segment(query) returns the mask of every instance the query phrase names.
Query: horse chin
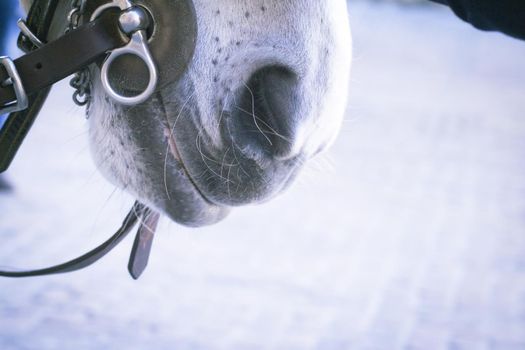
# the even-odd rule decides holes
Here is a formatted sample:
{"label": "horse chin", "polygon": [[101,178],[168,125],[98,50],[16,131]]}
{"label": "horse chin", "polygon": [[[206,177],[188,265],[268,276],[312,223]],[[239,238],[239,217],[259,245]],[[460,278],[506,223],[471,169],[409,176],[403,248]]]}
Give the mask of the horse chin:
{"label": "horse chin", "polygon": [[161,184],[156,184],[153,189],[153,195],[149,198],[144,199],[148,202],[152,201],[153,207],[162,212],[172,220],[185,226],[194,227],[199,227],[214,224],[222,220],[231,212],[229,207],[213,203],[208,200],[187,175],[183,165],[177,161],[173,161],[171,165],[172,169],[176,169],[175,173],[166,176],[170,177],[169,190],[163,189]]}

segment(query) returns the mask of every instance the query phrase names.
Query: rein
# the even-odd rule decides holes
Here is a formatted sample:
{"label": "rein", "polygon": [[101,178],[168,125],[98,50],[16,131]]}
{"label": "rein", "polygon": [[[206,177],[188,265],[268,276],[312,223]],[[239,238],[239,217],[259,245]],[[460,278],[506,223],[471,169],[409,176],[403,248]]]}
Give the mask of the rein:
{"label": "rein", "polygon": [[[71,85],[77,89],[74,95],[75,102],[80,105],[88,104],[90,99],[89,65],[95,64],[99,65],[102,85],[107,95],[117,104],[132,106],[142,103],[149,99],[159,86],[176,81],[184,71],[193,54],[196,34],[193,5],[190,0],[174,0],[170,2],[163,0],[70,0],[34,0],[26,21],[19,20],[20,33],[18,46],[27,53],[15,61],[5,56],[0,56],[0,114],[9,114],[0,134],[0,173],[8,169],[42,107],[53,84],[75,73]],[[138,229],[129,260],[128,269],[133,279],[138,279],[147,266],[153,238],[160,215],[137,201],[115,234],[96,248],[73,260],[51,267],[25,271],[0,271],[0,277],[21,277],[40,276],[70,272],[84,268],[99,260],[116,246],[139,223]],[[120,85],[112,81],[110,71],[114,70],[132,77]],[[172,48],[166,48],[166,37],[173,39],[180,47],[175,48],[181,55],[174,55]],[[140,59],[147,68],[145,72],[136,67],[136,58]],[[180,16],[175,25],[171,23],[175,15]],[[122,90],[131,91],[132,95],[120,93]],[[135,61],[126,61],[130,56],[135,56]]]}
{"label": "rein", "polygon": [[108,253],[122,241],[140,220],[140,225],[133,246],[128,265],[128,270],[130,274],[134,279],[138,279],[147,266],[148,259],[154,234],[159,217],[159,214],[154,212],[140,203],[136,202],[124,220],[117,232],[106,241],[97,247],[79,257],[67,262],[57,265],[40,269],[20,271],[8,271],[0,270],[0,276],[5,277],[33,277],[71,272],[82,269],[91,265],[103,257]]}

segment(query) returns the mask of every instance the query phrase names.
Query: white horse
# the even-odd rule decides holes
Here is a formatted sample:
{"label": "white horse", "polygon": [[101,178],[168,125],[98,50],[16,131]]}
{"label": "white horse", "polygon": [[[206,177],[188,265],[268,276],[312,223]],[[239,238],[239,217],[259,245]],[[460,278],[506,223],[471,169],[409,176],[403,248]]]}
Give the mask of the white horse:
{"label": "white horse", "polygon": [[267,200],[279,193],[293,180],[304,163],[332,143],[339,130],[345,110],[351,60],[351,39],[345,0],[194,0],[199,32],[194,56],[186,72],[178,82],[161,88],[160,96],[130,111],[107,98],[99,81],[94,79],[93,103],[89,111],[89,124],[92,153],[99,169],[114,184],[136,196],[139,200],[184,225],[199,226],[214,223],[225,217],[231,207]]}

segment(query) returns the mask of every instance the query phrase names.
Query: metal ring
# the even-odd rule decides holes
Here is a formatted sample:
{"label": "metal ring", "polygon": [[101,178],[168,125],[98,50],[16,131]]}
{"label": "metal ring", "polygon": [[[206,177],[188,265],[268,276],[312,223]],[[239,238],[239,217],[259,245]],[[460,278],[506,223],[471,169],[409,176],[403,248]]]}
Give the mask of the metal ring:
{"label": "metal ring", "polygon": [[[141,103],[145,101],[154,93],[158,79],[157,69],[147,45],[147,35],[143,29],[133,34],[129,43],[124,47],[113,50],[104,62],[102,66],[101,75],[102,84],[107,93],[116,101],[125,105],[133,105]],[[149,81],[147,86],[143,92],[137,95],[128,97],[121,95],[113,89],[109,81],[109,70],[114,60],[121,56],[128,54],[134,55],[143,60],[149,70]]]}
{"label": "metal ring", "polygon": [[[132,34],[129,43],[122,47],[112,51],[103,63],[101,71],[101,78],[102,84],[107,94],[116,101],[125,105],[133,105],[141,103],[145,101],[154,93],[158,80],[157,68],[152,58],[152,56],[147,44],[147,34],[143,29]],[[109,81],[109,69],[114,60],[125,54],[129,54],[134,55],[143,60],[147,67],[149,72],[149,81],[145,90],[140,94],[133,96],[123,96],[114,90]],[[105,10],[116,7],[125,10],[132,7],[131,1],[127,0],[115,0],[112,2],[98,7],[91,16],[91,21],[95,20]]]}

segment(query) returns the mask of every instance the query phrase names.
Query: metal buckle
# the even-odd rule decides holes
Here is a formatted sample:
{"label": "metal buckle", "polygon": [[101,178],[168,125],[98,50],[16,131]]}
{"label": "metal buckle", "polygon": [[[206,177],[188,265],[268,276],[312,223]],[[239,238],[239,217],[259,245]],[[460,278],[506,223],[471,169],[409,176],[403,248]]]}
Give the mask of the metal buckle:
{"label": "metal buckle", "polygon": [[16,100],[3,106],[0,106],[0,114],[6,114],[23,110],[28,107],[28,98],[17,70],[13,62],[9,57],[5,56],[0,56],[0,64],[5,67],[9,77],[6,81],[0,82],[2,86],[12,85],[16,96]]}
{"label": "metal buckle", "polygon": [[[121,30],[125,33],[130,36],[130,41],[125,46],[112,51],[103,63],[101,71],[101,78],[102,84],[105,90],[111,98],[120,103],[126,105],[135,105],[146,101],[154,93],[158,80],[158,74],[156,65],[153,59],[147,43],[148,41],[146,30],[149,23],[149,18],[144,9],[139,6],[133,6],[132,2],[128,0],[113,0],[113,2],[101,6],[95,11],[91,17],[91,21],[97,18],[104,10],[114,7],[118,7],[123,11],[120,16],[119,23]],[[149,79],[148,84],[142,92],[134,96],[124,96],[115,91],[109,81],[109,70],[114,60],[123,55],[129,54],[134,55],[141,59],[147,66],[149,73]]]}

